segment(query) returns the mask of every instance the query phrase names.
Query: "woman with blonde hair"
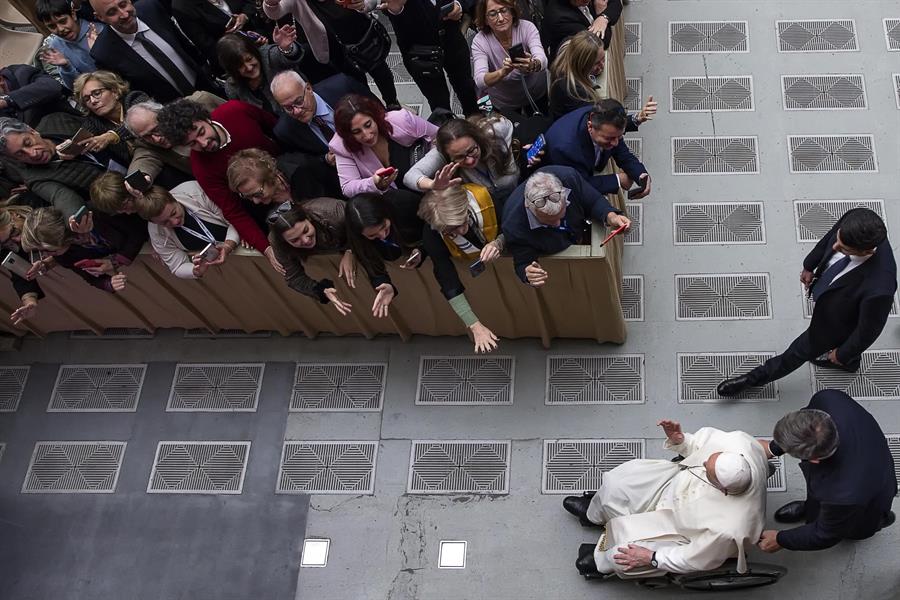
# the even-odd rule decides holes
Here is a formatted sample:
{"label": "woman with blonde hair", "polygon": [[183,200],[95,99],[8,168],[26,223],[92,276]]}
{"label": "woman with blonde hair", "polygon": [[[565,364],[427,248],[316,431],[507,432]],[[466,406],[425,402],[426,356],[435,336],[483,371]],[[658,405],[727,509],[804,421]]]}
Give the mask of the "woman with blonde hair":
{"label": "woman with blonde hair", "polygon": [[[10,205],[0,207],[0,255],[4,260],[10,252],[28,262],[28,253],[24,251],[21,245],[22,232],[26,218],[33,210],[27,206]],[[32,318],[37,312],[38,302],[44,295],[39,285],[34,279],[37,271],[33,269],[23,275],[11,270],[9,272],[13,287],[21,302],[21,306],[11,313],[10,320],[15,325],[19,325],[22,321]]]}
{"label": "woman with blonde hair", "polygon": [[291,188],[286,176],[279,170],[275,158],[266,151],[256,148],[249,148],[238,152],[229,160],[226,176],[229,189],[245,200],[257,204],[267,205],[271,204],[278,205],[292,199]]}
{"label": "woman with blonde hair", "polygon": [[483,186],[472,184],[452,186],[425,194],[419,206],[418,215],[426,224],[423,230],[423,248],[432,260],[434,274],[443,294],[455,312],[469,329],[474,340],[476,353],[489,352],[496,348],[498,338],[493,332],[482,324],[471,308],[464,294],[465,289],[459,277],[453,258],[464,258],[471,265],[470,270],[474,277],[485,263],[492,261],[499,257],[504,248],[504,239],[499,227],[498,216],[489,193]]}
{"label": "woman with blonde hair", "polygon": [[133,103],[149,99],[143,92],[130,92],[128,83],[115,73],[103,70],[80,74],[75,80],[73,93],[78,106],[87,113],[83,127],[95,135],[82,143],[88,152],[99,152],[106,150],[110,158],[126,168],[130,163],[133,152],[131,141],[134,137],[124,123],[124,117],[128,107]]}

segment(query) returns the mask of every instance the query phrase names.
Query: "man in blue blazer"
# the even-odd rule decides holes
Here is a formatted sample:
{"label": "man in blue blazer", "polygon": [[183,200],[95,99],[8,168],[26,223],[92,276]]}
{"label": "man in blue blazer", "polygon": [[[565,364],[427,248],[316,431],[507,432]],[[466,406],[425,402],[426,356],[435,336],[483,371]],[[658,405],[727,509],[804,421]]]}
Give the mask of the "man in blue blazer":
{"label": "man in blue blazer", "polygon": [[819,366],[855,372],[859,367],[861,354],[877,339],[886,324],[897,287],[896,264],[883,220],[868,208],[856,208],[847,212],[819,242],[804,260],[801,279],[815,303],[809,328],[796,339],[785,352],[772,358],[748,373],[722,381],[716,389],[721,396],[732,396],[751,386],[760,386],[789,374],[807,361],[812,361]]}
{"label": "man in blue blazer", "polygon": [[[545,164],[566,165],[574,167],[595,189],[604,194],[617,193],[620,188],[626,190],[639,180],[645,184],[643,191],[633,195],[632,200],[646,197],[651,192],[650,178],[646,168],[632,153],[623,140],[623,135],[633,123],[622,104],[613,99],[604,99],[593,105],[577,109],[556,120],[546,133]],[[611,157],[624,173],[605,175],[594,175],[603,170]]]}
{"label": "man in blue blazer", "polygon": [[776,424],[773,435],[774,441],[766,443],[770,457],[786,453],[801,460],[800,466],[807,483],[807,500],[788,503],[775,512],[775,520],[784,523],[805,521],[804,525],[788,530],[765,530],[758,545],[766,552],[775,552],[783,548],[790,550],[818,550],[828,548],[845,539],[861,540],[894,523],[895,515],[890,509],[898,489],[893,460],[884,435],[875,418],[853,399],[842,391],[827,388],[815,394],[806,408],[786,415]]}

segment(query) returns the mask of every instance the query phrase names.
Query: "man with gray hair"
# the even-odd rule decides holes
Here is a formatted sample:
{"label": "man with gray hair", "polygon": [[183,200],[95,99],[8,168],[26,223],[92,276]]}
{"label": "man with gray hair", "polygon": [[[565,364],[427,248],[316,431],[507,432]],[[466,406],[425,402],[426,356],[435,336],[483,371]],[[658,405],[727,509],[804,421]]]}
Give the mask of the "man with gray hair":
{"label": "man with gray hair", "polygon": [[589,243],[591,223],[604,224],[611,228],[630,227],[630,220],[608,203],[606,197],[586,182],[576,170],[567,166],[547,166],[538,170],[514,190],[504,205],[502,223],[508,249],[512,254],[516,273],[522,281],[534,287],[541,287],[547,282],[549,275],[538,262],[538,257],[561,252],[573,244]]}
{"label": "man with gray hair", "polygon": [[798,459],[807,484],[807,500],[789,502],[775,513],[776,521],[787,523],[805,521],[805,525],[786,530],[765,530],[758,544],[761,549],[771,553],[783,548],[791,550],[818,550],[828,548],[845,539],[864,540],[894,522],[895,516],[890,510],[897,488],[894,463],[883,432],[874,417],[846,393],[831,388],[815,393],[807,407],[784,416],[775,426],[772,442],[763,443],[770,458],[788,454]]}

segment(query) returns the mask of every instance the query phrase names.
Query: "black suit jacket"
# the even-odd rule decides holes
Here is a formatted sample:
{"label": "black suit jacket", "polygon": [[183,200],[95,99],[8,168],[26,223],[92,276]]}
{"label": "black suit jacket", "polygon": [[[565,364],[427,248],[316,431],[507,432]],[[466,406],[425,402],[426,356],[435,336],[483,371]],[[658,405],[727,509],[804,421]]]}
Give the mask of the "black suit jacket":
{"label": "black suit jacket", "polygon": [[[855,359],[875,341],[885,326],[897,287],[897,273],[896,264],[889,241],[885,240],[868,260],[831,284],[815,305],[809,329],[810,342],[814,352],[824,352],[836,347],[838,360],[844,364]],[[843,216],[817,244],[803,262],[804,269],[811,271],[818,277],[827,265],[834,252],[832,248]]]}
{"label": "black suit jacket", "polygon": [[[207,0],[171,0],[171,11],[182,30],[201,52],[211,61],[216,61],[215,46],[217,41],[225,33],[225,29],[230,19],[228,15]],[[243,13],[248,17],[253,17],[256,11],[254,0],[225,0],[234,15]],[[250,28],[245,25],[244,30]]]}
{"label": "black suit jacket", "polygon": [[[541,39],[551,59],[555,57],[560,46],[565,40],[579,32],[587,29],[590,25],[581,10],[573,6],[569,0],[547,0],[545,7],[544,17],[541,26]],[[609,0],[607,7],[603,12],[610,20],[603,39],[604,47],[608,49],[611,39],[613,28],[618,21],[622,11],[622,5],[621,0]],[[589,2],[587,6],[593,18],[599,16],[594,9],[593,2]]]}
{"label": "black suit jacket", "polygon": [[[130,83],[132,88],[146,91],[158,101],[167,103],[183,95],[139,55],[110,27],[106,27],[100,34],[91,50],[91,55],[97,64],[98,68],[111,70],[117,73]],[[175,49],[181,59],[197,73],[196,89],[209,91],[221,96],[223,92],[209,75],[209,64],[176,26],[171,16],[158,0],[142,0],[135,4],[138,18],[145,23],[156,33]]]}
{"label": "black suit jacket", "polygon": [[807,483],[807,515],[815,515],[813,520],[805,525],[778,533],[777,540],[782,547],[792,550],[817,550],[831,547],[843,539],[862,539],[872,536],[880,527],[881,519],[890,509],[897,487],[894,465],[884,434],[873,416],[847,394],[839,390],[825,389],[814,395],[806,409],[822,410],[830,415],[838,430],[839,447],[833,456],[816,464],[802,460],[800,465]]}
{"label": "black suit jacket", "polygon": [[46,115],[56,112],[64,112],[78,115],[65,99],[69,92],[54,78],[29,65],[21,64],[8,66],[0,70],[0,75],[6,83],[8,88],[8,94],[13,105],[0,110],[0,117],[10,117],[15,118],[33,127]]}

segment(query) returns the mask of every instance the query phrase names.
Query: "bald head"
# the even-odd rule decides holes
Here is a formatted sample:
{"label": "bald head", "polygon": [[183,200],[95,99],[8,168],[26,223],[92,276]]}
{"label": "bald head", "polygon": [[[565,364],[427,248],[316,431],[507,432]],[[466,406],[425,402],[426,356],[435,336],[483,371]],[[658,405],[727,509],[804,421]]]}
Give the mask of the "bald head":
{"label": "bald head", "polygon": [[98,20],[121,33],[128,34],[133,34],[137,32],[138,25],[136,13],[132,0],[90,0],[90,4],[93,9]]}
{"label": "bald head", "polygon": [[279,72],[271,81],[270,90],[274,99],[290,117],[304,123],[310,123],[316,112],[316,103],[311,84],[305,81],[300,74],[292,70]]}

